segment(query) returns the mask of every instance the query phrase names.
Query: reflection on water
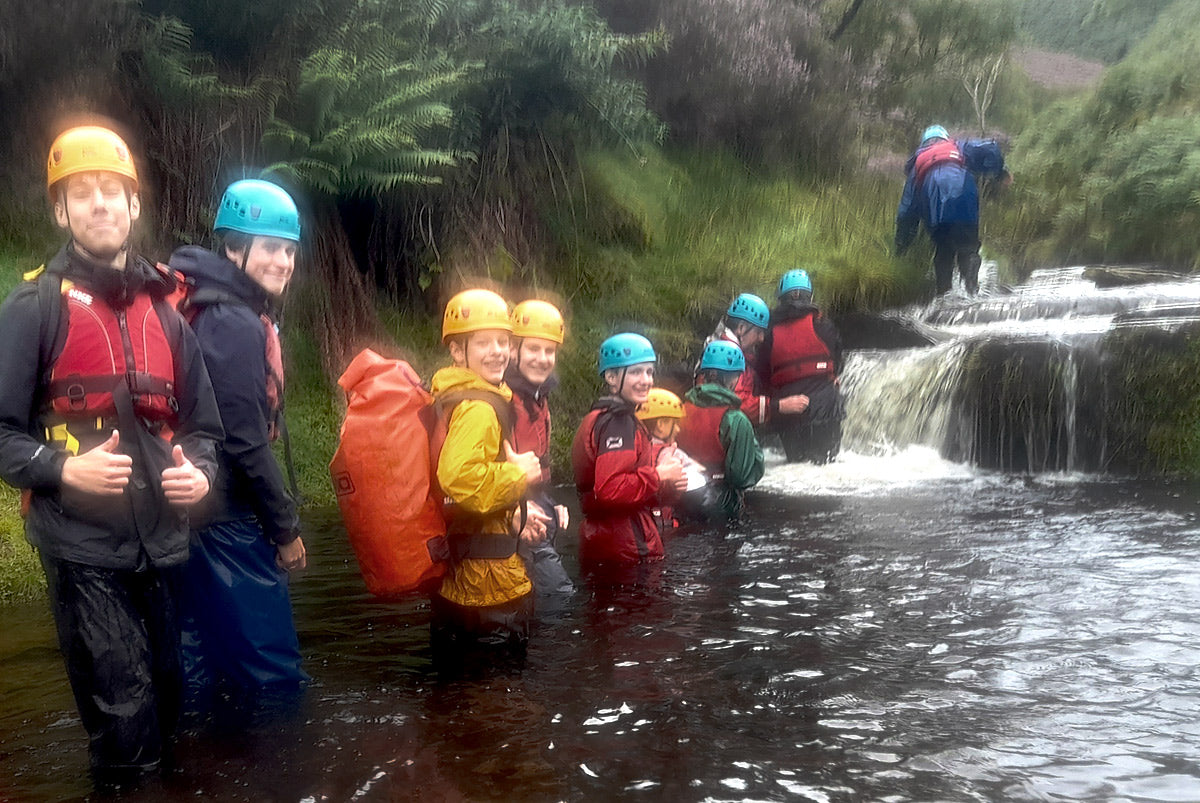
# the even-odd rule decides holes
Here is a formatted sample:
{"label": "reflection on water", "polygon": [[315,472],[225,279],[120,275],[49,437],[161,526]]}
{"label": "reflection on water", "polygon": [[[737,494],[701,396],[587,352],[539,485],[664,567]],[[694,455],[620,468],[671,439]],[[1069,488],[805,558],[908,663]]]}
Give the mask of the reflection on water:
{"label": "reflection on water", "polygon": [[[1023,478],[974,472],[919,450],[892,458],[853,455],[829,467],[786,466],[773,459],[762,489],[749,496],[753,520],[728,532],[695,531],[671,539],[662,572],[638,589],[584,589],[562,615],[537,630],[524,668],[442,680],[430,668],[426,602],[382,603],[366,596],[335,519],[327,513],[309,520],[312,567],[295,585],[297,621],[314,685],[299,715],[241,733],[191,734],[182,741],[182,771],[132,800],[585,800],[620,797],[674,800],[1195,800],[1200,782],[1200,531],[1192,486],[1061,476]],[[73,800],[87,795],[85,737],[76,719],[43,605],[5,610],[0,650],[0,800]],[[575,575],[574,545],[565,557]]]}

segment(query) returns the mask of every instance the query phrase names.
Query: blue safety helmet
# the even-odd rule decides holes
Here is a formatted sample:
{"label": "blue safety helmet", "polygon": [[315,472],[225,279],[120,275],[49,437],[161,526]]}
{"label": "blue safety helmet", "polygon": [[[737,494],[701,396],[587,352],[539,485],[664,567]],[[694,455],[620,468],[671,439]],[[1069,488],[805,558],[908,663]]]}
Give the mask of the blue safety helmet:
{"label": "blue safety helmet", "polygon": [[705,348],[700,361],[700,370],[714,369],[722,371],[741,372],[745,370],[746,366],[744,355],[740,348],[734,343],[723,340],[713,340]]}
{"label": "blue safety helmet", "polygon": [[949,139],[950,137],[946,128],[941,125],[931,125],[923,132],[921,140],[922,144],[932,139]]}
{"label": "blue safety helmet", "polygon": [[221,200],[213,231],[234,231],[254,236],[269,236],[299,242],[301,230],[298,209],[292,197],[282,188],[272,182],[256,179],[236,181],[227,188]]}
{"label": "blue safety helmet", "polygon": [[807,271],[800,269],[794,269],[786,272],[781,278],[778,285],[777,294],[777,298],[781,298],[787,293],[793,290],[802,290],[812,293],[812,283]]}
{"label": "blue safety helmet", "polygon": [[610,337],[601,344],[599,351],[599,370],[601,374],[609,369],[626,367],[638,364],[656,361],[656,355],[653,347],[649,340],[641,335],[633,333],[620,333]]}
{"label": "blue safety helmet", "polygon": [[748,293],[742,293],[734,300],[727,311],[727,317],[748,322],[757,327],[767,328],[769,320],[769,309],[765,301],[756,295]]}

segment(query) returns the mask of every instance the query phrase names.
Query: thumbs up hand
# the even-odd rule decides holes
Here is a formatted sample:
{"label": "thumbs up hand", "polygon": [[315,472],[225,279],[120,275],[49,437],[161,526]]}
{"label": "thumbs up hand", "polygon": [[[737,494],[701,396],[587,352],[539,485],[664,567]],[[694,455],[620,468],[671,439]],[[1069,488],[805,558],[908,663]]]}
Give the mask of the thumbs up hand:
{"label": "thumbs up hand", "polygon": [[210,487],[208,478],[185,457],[181,446],[174,444],[172,452],[173,465],[163,470],[161,477],[161,485],[167,502],[177,507],[185,507],[196,503],[206,496]]}
{"label": "thumbs up hand", "polygon": [[119,496],[128,484],[132,473],[132,458],[117,451],[119,443],[119,432],[115,429],[109,438],[103,443],[79,455],[69,456],[63,464],[61,480],[63,485],[82,492],[103,496]]}
{"label": "thumbs up hand", "polygon": [[536,455],[531,451],[519,453],[515,452],[507,440],[503,442],[505,451],[506,461],[515,465],[525,473],[527,484],[534,484],[540,481],[542,476],[542,469],[540,461]]}

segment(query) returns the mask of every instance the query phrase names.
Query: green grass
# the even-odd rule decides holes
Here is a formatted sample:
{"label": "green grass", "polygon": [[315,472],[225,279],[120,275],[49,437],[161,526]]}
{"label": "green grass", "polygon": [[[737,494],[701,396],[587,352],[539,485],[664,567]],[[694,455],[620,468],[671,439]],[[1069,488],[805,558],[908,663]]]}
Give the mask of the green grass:
{"label": "green grass", "polygon": [[[36,555],[24,537],[24,525],[19,513],[19,493],[6,485],[0,484],[0,602],[35,598],[44,594],[45,582]],[[10,249],[0,249],[0,296],[6,296],[21,280],[23,273],[40,264],[41,254],[33,256]]]}

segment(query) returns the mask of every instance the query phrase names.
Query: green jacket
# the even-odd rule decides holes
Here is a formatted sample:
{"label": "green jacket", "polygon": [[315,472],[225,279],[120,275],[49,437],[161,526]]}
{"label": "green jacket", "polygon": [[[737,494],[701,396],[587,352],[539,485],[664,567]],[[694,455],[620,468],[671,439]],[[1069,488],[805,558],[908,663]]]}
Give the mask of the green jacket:
{"label": "green jacket", "polygon": [[720,482],[723,486],[720,501],[723,512],[733,517],[740,513],[742,492],[758,483],[763,475],[765,467],[764,456],[749,418],[740,409],[741,400],[733,390],[711,383],[694,387],[685,394],[684,401],[700,408],[726,407],[729,411],[722,417],[717,435],[725,453],[725,476]]}

